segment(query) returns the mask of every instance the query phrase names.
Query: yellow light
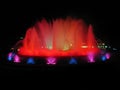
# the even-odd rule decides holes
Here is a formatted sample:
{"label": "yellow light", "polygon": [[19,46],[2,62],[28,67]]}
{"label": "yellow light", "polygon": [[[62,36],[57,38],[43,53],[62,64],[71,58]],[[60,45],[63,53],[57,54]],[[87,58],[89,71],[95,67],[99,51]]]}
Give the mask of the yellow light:
{"label": "yellow light", "polygon": [[20,51],[20,49],[17,49],[17,51]]}
{"label": "yellow light", "polygon": [[52,48],[52,46],[47,47],[51,50]]}
{"label": "yellow light", "polygon": [[64,45],[63,51],[64,50],[69,50],[69,46],[68,45]]}
{"label": "yellow light", "polygon": [[69,45],[72,46],[72,43]]}
{"label": "yellow light", "polygon": [[102,45],[105,45],[105,43],[102,43]]}
{"label": "yellow light", "polygon": [[81,46],[81,48],[88,48],[88,46]]}

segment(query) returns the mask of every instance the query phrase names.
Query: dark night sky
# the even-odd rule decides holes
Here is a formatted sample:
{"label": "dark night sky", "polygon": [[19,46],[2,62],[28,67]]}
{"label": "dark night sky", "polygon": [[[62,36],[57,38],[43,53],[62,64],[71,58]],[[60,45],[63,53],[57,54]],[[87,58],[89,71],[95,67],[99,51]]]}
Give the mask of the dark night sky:
{"label": "dark night sky", "polygon": [[24,35],[28,27],[29,27],[35,23],[35,22],[43,17],[47,18],[48,19],[56,18],[60,17],[64,17],[69,15],[75,17],[81,17],[87,21],[85,22],[91,23],[93,24],[95,31],[96,36],[101,39],[103,40],[107,40],[113,47],[119,47],[120,44],[117,41],[119,37],[119,27],[118,20],[119,22],[118,6],[113,7],[111,3],[111,5],[107,4],[100,5],[96,4],[89,4],[89,3],[84,5],[80,5],[76,3],[67,5],[69,4],[53,5],[55,4],[51,5],[51,4],[47,6],[44,4],[36,5],[38,4],[18,5],[16,4],[12,6],[13,5],[9,5],[9,7],[3,10],[2,17],[2,24],[3,30],[1,30],[2,34],[1,36],[2,40],[4,37],[5,41],[2,45],[4,47],[1,49],[7,49],[11,47],[19,38],[22,35]]}

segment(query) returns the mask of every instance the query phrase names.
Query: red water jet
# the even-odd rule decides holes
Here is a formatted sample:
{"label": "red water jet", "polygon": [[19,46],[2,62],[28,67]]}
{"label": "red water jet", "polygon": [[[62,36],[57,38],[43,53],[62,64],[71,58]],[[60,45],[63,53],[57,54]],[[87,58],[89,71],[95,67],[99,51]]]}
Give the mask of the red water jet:
{"label": "red water jet", "polygon": [[23,40],[23,45],[20,49],[18,53],[18,54],[22,55],[33,56],[77,56],[86,55],[90,52],[97,53],[98,50],[94,34],[93,35],[93,30],[92,25],[87,26],[87,24],[81,19],[76,19],[68,17],[69,18],[63,19],[58,19],[54,20],[51,22],[47,22],[47,20],[43,19],[39,22],[37,22],[34,26],[29,28],[26,33],[25,37]]}

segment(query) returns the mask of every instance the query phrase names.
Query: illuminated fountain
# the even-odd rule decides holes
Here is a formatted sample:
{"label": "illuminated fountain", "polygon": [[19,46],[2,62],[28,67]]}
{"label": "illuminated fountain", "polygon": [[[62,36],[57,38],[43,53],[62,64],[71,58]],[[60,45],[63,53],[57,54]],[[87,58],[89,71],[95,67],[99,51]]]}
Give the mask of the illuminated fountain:
{"label": "illuminated fountain", "polygon": [[[110,54],[106,52],[105,48],[102,49],[95,37],[93,32],[93,28],[91,24],[89,25],[88,25],[81,19],[77,19],[69,17],[65,18],[67,19],[61,19],[61,18],[54,20],[48,22],[47,20],[43,19],[35,24],[35,25],[29,28],[28,29],[24,38],[23,39],[23,40],[18,41],[12,49],[12,53],[11,51],[8,55],[8,61],[12,61],[12,60],[16,63],[25,62],[28,64],[36,64],[37,59],[39,58],[40,64],[45,63],[49,65],[51,64],[54,65],[60,61],[61,61],[61,58],[66,61],[67,61],[68,64],[76,64],[80,63],[80,57],[85,57],[85,61],[94,63],[97,57],[101,58],[102,61],[105,61],[110,58]],[[27,60],[22,60],[25,59]],[[42,61],[43,59],[43,63]]]}
{"label": "illuminated fountain", "polygon": [[88,25],[81,19],[76,19],[69,17],[65,19],[58,19],[51,21],[53,22],[48,22],[44,19],[43,19],[39,22],[37,22],[34,26],[29,28],[26,33],[25,37],[23,40],[23,45],[24,46],[20,47],[18,54],[26,56],[76,56],[89,55],[89,53],[91,53],[96,54],[99,50],[97,46],[95,37],[94,37],[92,25]]}

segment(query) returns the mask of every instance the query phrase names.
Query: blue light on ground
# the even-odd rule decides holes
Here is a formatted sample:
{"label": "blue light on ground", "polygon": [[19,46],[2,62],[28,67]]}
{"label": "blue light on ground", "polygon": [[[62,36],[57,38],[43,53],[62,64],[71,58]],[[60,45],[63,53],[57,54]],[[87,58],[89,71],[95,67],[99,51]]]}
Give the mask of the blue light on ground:
{"label": "blue light on ground", "polygon": [[35,64],[34,59],[33,58],[29,58],[27,61],[27,64]]}
{"label": "blue light on ground", "polygon": [[101,58],[102,61],[106,61],[106,56],[103,55]]}
{"label": "blue light on ground", "polygon": [[12,61],[12,60],[15,55],[14,53],[10,52],[8,55],[7,59],[8,61]]}
{"label": "blue light on ground", "polygon": [[70,59],[69,64],[77,64],[77,60],[75,58],[71,58],[71,61]]}

